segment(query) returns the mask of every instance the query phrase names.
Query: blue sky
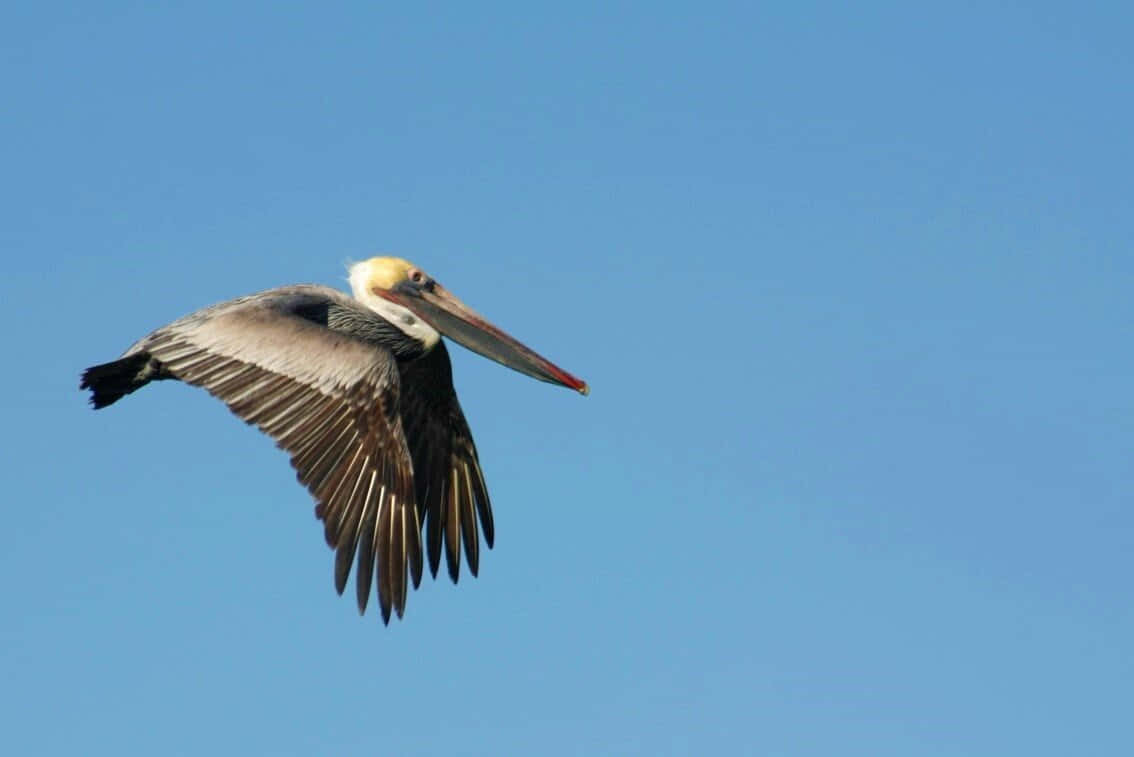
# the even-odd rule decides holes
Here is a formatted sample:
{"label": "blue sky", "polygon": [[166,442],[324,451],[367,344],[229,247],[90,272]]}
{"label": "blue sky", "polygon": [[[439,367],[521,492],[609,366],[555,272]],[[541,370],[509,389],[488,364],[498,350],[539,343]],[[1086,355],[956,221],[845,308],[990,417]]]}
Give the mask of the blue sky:
{"label": "blue sky", "polygon": [[[8,11],[1,31],[3,316],[7,545],[0,555],[6,617],[0,627],[0,737],[8,754],[650,754],[889,755],[1116,754],[1130,752],[1129,703],[1134,695],[1134,466],[1134,231],[1131,177],[1134,172],[1134,16],[1124,4],[992,3],[939,5],[783,3],[421,4],[391,11],[370,3],[198,3],[173,7],[148,3],[28,4]],[[345,284],[344,262],[380,253],[408,256],[493,320],[591,384],[589,399],[536,382],[454,348],[456,385],[477,441],[496,509],[497,548],[483,555],[480,579],[428,582],[410,597],[406,619],[387,628],[332,591],[332,557],[283,453],[198,389],[163,383],[96,415],[76,387],[82,368],[111,359],[147,331],[207,303],[286,283]]]}

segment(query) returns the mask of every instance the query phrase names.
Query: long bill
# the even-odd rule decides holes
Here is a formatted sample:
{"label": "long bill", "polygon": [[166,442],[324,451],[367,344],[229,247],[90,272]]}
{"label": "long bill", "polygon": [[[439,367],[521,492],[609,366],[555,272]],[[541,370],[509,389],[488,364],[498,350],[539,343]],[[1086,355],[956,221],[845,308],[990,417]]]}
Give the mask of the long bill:
{"label": "long bill", "polygon": [[470,350],[535,379],[568,387],[587,396],[589,388],[586,382],[568,373],[487,321],[440,285],[434,285],[432,291],[422,290],[402,298],[402,303],[443,334]]}

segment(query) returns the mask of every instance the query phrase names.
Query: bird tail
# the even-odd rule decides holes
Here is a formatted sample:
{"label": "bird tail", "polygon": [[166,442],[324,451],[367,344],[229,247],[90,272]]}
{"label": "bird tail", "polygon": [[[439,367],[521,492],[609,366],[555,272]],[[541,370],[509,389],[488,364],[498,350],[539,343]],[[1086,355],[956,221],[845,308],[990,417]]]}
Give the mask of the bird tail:
{"label": "bird tail", "polygon": [[80,389],[90,389],[92,393],[90,400],[93,407],[97,409],[110,405],[122,397],[142,387],[156,376],[155,366],[151,364],[152,357],[147,352],[138,352],[114,361],[91,367],[84,371],[81,378]]}

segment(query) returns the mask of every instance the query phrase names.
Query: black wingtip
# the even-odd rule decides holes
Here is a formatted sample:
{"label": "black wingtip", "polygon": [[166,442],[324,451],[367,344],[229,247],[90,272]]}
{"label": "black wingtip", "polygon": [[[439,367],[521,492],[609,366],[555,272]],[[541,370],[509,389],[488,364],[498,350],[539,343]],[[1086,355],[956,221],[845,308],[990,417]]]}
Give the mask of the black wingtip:
{"label": "black wingtip", "polygon": [[122,397],[125,393],[107,391],[98,380],[95,371],[99,366],[86,369],[82,374],[79,386],[79,390],[90,390],[91,394],[88,400],[91,407],[96,410],[109,406]]}
{"label": "black wingtip", "polygon": [[336,591],[341,596],[344,592],[348,582],[353,562],[353,549],[348,549],[345,545],[336,550],[334,577]]}
{"label": "black wingtip", "polygon": [[448,574],[453,584],[459,584],[460,562],[460,555],[458,550],[454,556],[454,550],[446,550],[446,564]]}
{"label": "black wingtip", "polygon": [[87,368],[81,375],[79,389],[91,391],[90,404],[96,410],[110,405],[149,382],[153,373],[150,363],[150,355],[142,351],[124,358]]}
{"label": "black wingtip", "polygon": [[356,602],[360,616],[365,614],[370,594],[370,582],[362,579],[363,574],[361,570],[356,578]]}

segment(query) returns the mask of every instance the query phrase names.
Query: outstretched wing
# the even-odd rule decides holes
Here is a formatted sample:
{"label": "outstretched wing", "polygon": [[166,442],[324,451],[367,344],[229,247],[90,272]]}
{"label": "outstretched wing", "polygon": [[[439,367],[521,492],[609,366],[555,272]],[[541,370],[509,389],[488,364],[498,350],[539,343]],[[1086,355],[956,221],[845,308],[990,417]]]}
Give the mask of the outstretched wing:
{"label": "outstretched wing", "polygon": [[327,328],[327,310],[353,306],[324,288],[308,287],[275,290],[206,309],[154,332],[130,351],[149,353],[160,365],[160,373],[203,388],[226,403],[235,414],[268,434],[289,454],[298,478],[317,500],[316,515],[324,522],[326,542],[335,550],[335,587],[342,594],[357,553],[356,584],[359,609],[364,612],[375,574],[383,620],[388,622],[392,609],[401,617],[405,608],[408,572],[417,588],[422,574],[421,524],[414,502],[413,469],[398,410],[400,383],[396,362],[389,350],[355,335]]}
{"label": "outstretched wing", "polygon": [[448,573],[454,582],[458,581],[462,540],[471,573],[476,576],[479,564],[478,514],[486,545],[491,548],[495,539],[491,506],[474,442],[454,391],[450,360],[442,340],[429,353],[414,361],[401,364],[401,418],[413,463],[416,501],[423,512],[426,523],[428,551],[431,573],[437,575],[444,540]]}

